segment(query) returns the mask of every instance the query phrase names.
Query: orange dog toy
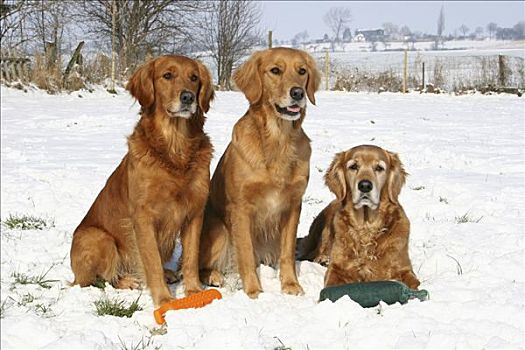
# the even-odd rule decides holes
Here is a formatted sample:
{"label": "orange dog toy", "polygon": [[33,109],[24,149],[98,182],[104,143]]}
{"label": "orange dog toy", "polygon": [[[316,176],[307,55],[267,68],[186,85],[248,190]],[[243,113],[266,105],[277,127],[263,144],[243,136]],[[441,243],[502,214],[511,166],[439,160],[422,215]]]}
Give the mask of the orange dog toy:
{"label": "orange dog toy", "polygon": [[205,306],[209,304],[213,301],[217,299],[221,299],[222,297],[221,293],[215,289],[209,289],[184,298],[174,300],[170,302],[164,304],[154,311],[154,318],[158,324],[165,324],[164,314],[169,310],[175,310],[191,308],[199,308]]}

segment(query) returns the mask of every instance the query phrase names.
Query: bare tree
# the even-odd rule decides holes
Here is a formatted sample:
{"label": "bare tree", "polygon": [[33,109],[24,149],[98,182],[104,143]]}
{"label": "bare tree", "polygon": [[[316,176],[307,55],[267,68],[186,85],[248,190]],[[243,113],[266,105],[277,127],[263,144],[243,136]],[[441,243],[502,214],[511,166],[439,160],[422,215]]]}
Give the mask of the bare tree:
{"label": "bare tree", "polygon": [[352,18],[351,11],[349,8],[341,7],[333,7],[325,14],[324,19],[325,24],[331,29],[334,35],[333,41],[338,42],[340,41],[340,35],[344,29],[351,22]]}
{"label": "bare tree", "polygon": [[434,43],[434,47],[435,49],[439,49],[440,44],[444,43],[443,42],[443,35],[445,28],[445,21],[444,8],[442,5],[440,12],[437,23],[437,35],[436,39]]}
{"label": "bare tree", "polygon": [[445,21],[444,8],[442,5],[438,19],[437,26],[437,34],[439,38],[442,38],[445,28]]}
{"label": "bare tree", "polygon": [[412,32],[411,32],[410,28],[406,25],[405,25],[400,29],[400,33],[403,37],[404,40],[406,37],[410,37]]}
{"label": "bare tree", "polygon": [[514,39],[516,40],[520,40],[525,38],[525,21],[520,21],[515,25],[513,26],[514,36],[515,36]]}
{"label": "bare tree", "polygon": [[464,24],[463,24],[459,27],[459,31],[462,33],[462,37],[465,38],[470,29]]}
{"label": "bare tree", "polygon": [[34,32],[27,30],[27,19],[32,10],[33,4],[27,1],[22,0],[15,2],[3,0],[0,0],[0,40],[4,49],[23,49],[21,47],[34,38]]}
{"label": "bare tree", "polygon": [[60,60],[61,54],[64,48],[64,38],[68,31],[74,3],[66,1],[54,0],[41,0],[32,2],[33,6],[28,16],[29,28],[34,34],[33,50],[39,52],[45,52],[47,59],[47,66],[55,66]]}
{"label": "bare tree", "polygon": [[296,46],[307,41],[309,37],[309,35],[307,31],[305,29],[304,31],[297,33],[291,40],[292,46]]}
{"label": "bare tree", "polygon": [[487,25],[487,31],[489,35],[489,39],[492,39],[494,34],[495,34],[498,28],[498,25],[496,23],[492,22]]}
{"label": "bare tree", "polygon": [[112,14],[113,10],[113,2],[116,7],[115,30],[115,48],[120,60],[119,64],[122,69],[130,68],[143,61],[147,54],[159,54],[163,52],[184,52],[188,50],[189,39],[196,28],[196,19],[200,12],[209,7],[209,2],[160,0],[153,1],[139,0],[84,0],[77,16],[83,23],[87,31],[95,36],[106,48],[110,48],[113,28]]}
{"label": "bare tree", "polygon": [[474,38],[478,38],[477,39],[481,38],[484,32],[483,28],[480,26],[476,27],[476,28],[474,32]]}
{"label": "bare tree", "polygon": [[199,46],[204,50],[209,52],[216,66],[219,86],[223,89],[231,89],[231,84],[230,80],[234,65],[240,61],[240,59],[247,55],[259,40],[258,25],[260,18],[260,12],[256,3],[248,0],[221,0],[211,2],[211,8],[203,16],[200,24],[201,32],[198,36]]}
{"label": "bare tree", "polygon": [[399,27],[396,25],[390,22],[384,22],[382,26],[384,30],[385,35],[391,40],[396,40],[398,39],[399,31]]}

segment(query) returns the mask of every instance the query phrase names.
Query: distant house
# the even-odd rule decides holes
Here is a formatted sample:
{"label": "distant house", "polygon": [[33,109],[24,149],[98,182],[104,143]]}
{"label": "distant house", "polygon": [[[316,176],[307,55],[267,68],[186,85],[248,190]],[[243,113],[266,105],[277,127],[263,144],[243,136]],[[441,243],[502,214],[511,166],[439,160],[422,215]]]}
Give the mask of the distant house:
{"label": "distant house", "polygon": [[357,42],[371,42],[384,41],[385,37],[384,30],[382,29],[371,29],[369,30],[357,30],[355,31],[355,35],[353,40]]}

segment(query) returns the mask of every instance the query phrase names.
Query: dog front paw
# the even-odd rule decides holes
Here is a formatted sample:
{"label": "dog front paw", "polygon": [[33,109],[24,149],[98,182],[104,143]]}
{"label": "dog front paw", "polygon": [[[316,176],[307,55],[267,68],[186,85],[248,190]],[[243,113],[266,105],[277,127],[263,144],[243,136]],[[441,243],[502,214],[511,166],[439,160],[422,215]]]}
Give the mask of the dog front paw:
{"label": "dog front paw", "polygon": [[287,283],[282,283],[281,289],[283,293],[289,294],[292,295],[304,295],[304,291],[300,284],[296,282],[285,282]]}
{"label": "dog front paw", "polygon": [[252,299],[257,299],[259,295],[262,291],[263,290],[257,289],[245,290],[245,293]]}
{"label": "dog front paw", "polygon": [[200,284],[196,284],[186,285],[185,288],[185,295],[188,296],[202,292],[203,290],[202,286]]}

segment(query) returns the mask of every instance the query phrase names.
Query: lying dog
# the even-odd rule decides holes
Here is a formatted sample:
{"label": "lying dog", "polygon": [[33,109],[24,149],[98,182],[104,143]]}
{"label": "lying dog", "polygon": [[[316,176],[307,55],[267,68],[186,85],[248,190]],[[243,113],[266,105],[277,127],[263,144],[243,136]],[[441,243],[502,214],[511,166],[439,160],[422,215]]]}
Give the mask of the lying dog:
{"label": "lying dog", "polygon": [[409,221],[398,201],[398,196],[405,181],[406,174],[397,155],[375,146],[362,145],[337,154],[325,176],[325,182],[337,198],[326,207],[316,218],[311,226],[309,236],[298,240],[298,258],[302,260],[312,260],[322,263],[329,263],[325,278],[325,286],[330,286],[363,281],[388,280],[398,280],[405,283],[411,288],[417,288],[420,283],[413,271],[408,253]]}
{"label": "lying dog", "polygon": [[129,150],[120,164],[110,177],[85,217],[74,232],[71,250],[71,265],[75,276],[74,285],[87,286],[99,279],[111,282],[116,288],[137,288],[144,279],[151,292],[155,307],[167,302],[173,298],[165,280],[163,265],[172,255],[177,236],[180,232],[183,247],[182,270],[186,294],[192,294],[202,290],[198,275],[199,239],[202,225],[204,208],[209,191],[209,166],[212,155],[212,146],[208,137],[203,131],[204,116],[214,95],[210,73],[201,63],[186,57],[172,55],[158,58],[147,63],[137,70],[127,84],[127,89],[141,104],[141,117],[128,141]]}
{"label": "lying dog", "polygon": [[301,209],[302,198],[308,182],[311,149],[309,140],[301,126],[305,116],[306,97],[315,104],[314,94],[318,87],[320,78],[314,60],[304,51],[286,48],[274,48],[255,53],[234,74],[233,78],[237,86],[246,96],[250,104],[248,111],[234,126],[232,139],[215,170],[211,183],[209,200],[207,204],[201,242],[200,264],[202,281],[212,285],[221,285],[223,281],[222,273],[233,256],[242,281],[244,290],[249,297],[256,298],[262,290],[256,269],[261,262],[271,265],[280,264],[281,289],[285,293],[297,295],[304,292],[297,279],[295,264],[295,251],[296,235]]}

